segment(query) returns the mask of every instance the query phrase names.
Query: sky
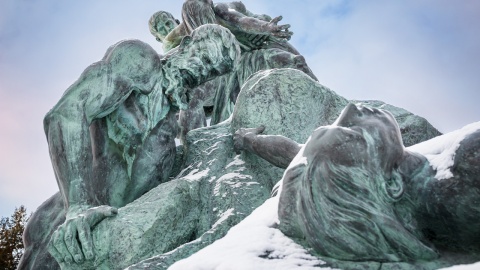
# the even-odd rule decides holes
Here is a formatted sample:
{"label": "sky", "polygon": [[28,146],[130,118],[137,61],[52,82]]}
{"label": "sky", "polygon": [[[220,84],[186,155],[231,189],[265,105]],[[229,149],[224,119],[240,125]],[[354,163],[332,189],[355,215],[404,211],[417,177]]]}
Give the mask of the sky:
{"label": "sky", "polygon": [[[321,83],[346,98],[363,100],[376,99],[408,110],[425,118],[442,132],[449,132],[480,120],[480,107],[476,104],[480,99],[480,9],[480,1],[415,0],[393,1],[371,0],[358,1],[336,0],[243,0],[244,4],[254,13],[284,16],[281,22],[291,24],[290,30],[294,32],[291,42],[305,57],[308,64]],[[44,201],[58,190],[49,157],[42,123],[44,115],[53,107],[62,94],[79,76],[86,67],[101,59],[109,46],[123,39],[136,38],[148,43],[161,54],[161,46],[148,31],[148,19],[155,11],[166,10],[178,18],[183,1],[151,0],[93,0],[71,1],[49,0],[0,0],[0,216],[11,216],[16,206],[25,205],[28,211],[33,211]]]}

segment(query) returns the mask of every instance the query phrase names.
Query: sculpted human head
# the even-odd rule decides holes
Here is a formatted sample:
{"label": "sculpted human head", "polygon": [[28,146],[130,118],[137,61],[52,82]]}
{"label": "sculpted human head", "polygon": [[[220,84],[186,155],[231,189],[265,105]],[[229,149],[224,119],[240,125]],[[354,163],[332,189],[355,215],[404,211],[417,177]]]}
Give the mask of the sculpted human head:
{"label": "sculpted human head", "polygon": [[374,151],[369,153],[371,155],[378,156],[378,159],[384,161],[383,168],[385,170],[391,170],[395,163],[402,158],[404,152],[404,148],[399,127],[398,124],[392,114],[387,111],[363,106],[358,106],[351,103],[346,106],[334,124],[334,125],[351,129],[362,133],[366,140],[373,140],[371,143],[375,144]]}
{"label": "sculpted human head", "polygon": [[288,235],[304,238],[315,251],[321,255],[342,260],[400,261],[415,259],[431,259],[437,256],[436,252],[424,244],[412,226],[407,226],[404,217],[398,214],[397,202],[405,198],[405,184],[398,169],[406,154],[403,147],[398,126],[390,113],[380,110],[357,106],[350,104],[343,111],[335,123],[331,126],[322,127],[314,131],[298,155],[302,161],[288,168],[284,176],[279,208],[280,228]]}
{"label": "sculpted human head", "polygon": [[322,127],[314,131],[305,146],[304,156],[313,160],[318,159],[323,161],[328,160],[332,164],[354,170],[360,168],[376,174],[376,178],[371,183],[376,192],[386,201],[397,201],[403,196],[404,188],[404,183],[396,170],[404,159],[405,152],[399,127],[395,119],[389,112],[373,108],[356,105],[349,103],[332,126]]}
{"label": "sculpted human head", "polygon": [[108,63],[108,73],[111,77],[112,83],[117,87],[126,87],[130,89],[135,89],[147,93],[151,91],[160,82],[161,72],[161,61],[159,56],[155,50],[150,45],[138,40],[124,40],[115,44],[109,48],[103,58],[104,62]]}
{"label": "sculpted human head", "polygon": [[169,33],[176,27],[181,23],[176,19],[175,19],[171,13],[164,11],[159,11],[154,13],[149,20],[149,27],[151,34],[155,37],[157,41],[162,42]]}
{"label": "sculpted human head", "polygon": [[165,57],[162,61],[164,64],[164,74],[168,82],[166,94],[170,96],[174,104],[182,109],[186,108],[186,100],[181,98],[187,89],[191,89],[211,79],[229,72],[237,63],[240,56],[240,49],[237,41],[231,32],[227,29],[218,25],[209,24],[201,26],[193,31],[192,34],[183,38],[179,46]]}

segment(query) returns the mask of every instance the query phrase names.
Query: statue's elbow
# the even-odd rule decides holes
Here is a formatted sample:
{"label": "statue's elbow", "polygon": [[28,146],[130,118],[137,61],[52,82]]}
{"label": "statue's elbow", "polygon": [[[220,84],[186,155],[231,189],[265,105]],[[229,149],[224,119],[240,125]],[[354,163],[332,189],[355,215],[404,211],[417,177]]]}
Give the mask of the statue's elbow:
{"label": "statue's elbow", "polygon": [[59,113],[54,109],[52,109],[46,114],[43,120],[43,123],[44,131],[48,139],[48,134],[51,127],[54,122],[59,121],[60,117]]}

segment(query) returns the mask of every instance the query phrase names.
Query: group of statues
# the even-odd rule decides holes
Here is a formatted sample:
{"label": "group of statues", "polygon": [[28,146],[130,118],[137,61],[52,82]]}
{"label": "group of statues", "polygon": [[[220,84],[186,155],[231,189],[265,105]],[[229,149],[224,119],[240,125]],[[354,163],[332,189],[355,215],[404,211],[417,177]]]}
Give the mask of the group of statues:
{"label": "group of statues", "polygon": [[182,10],[182,22],[178,21],[169,13],[165,11],[160,11],[154,14],[149,21],[150,32],[162,43],[164,52],[168,52],[179,44],[182,38],[198,27],[205,24],[217,24],[227,28],[234,34],[240,46],[242,53],[238,64],[234,66],[232,72],[224,76],[220,76],[212,81],[194,89],[189,93],[190,107],[179,115],[182,126],[181,137],[183,138],[188,131],[206,125],[203,107],[212,107],[211,123],[216,124],[226,120],[231,114],[241,86],[253,74],[258,71],[276,68],[293,68],[303,71],[315,80],[317,80],[301,55],[288,41],[293,33],[288,30],[291,25],[277,25],[282,16],[272,18],[265,14],[258,15],[248,11],[242,2],[218,3],[213,4],[210,0],[189,0],[184,3]]}
{"label": "group of statues", "polygon": [[[29,222],[24,236],[25,250],[19,269],[89,269],[101,268],[122,269],[126,266],[107,259],[109,248],[132,245],[126,237],[113,237],[122,234],[121,226],[133,221],[133,217],[121,216],[121,209],[149,199],[144,196],[154,188],[173,198],[172,190],[187,186],[190,195],[181,199],[175,207],[181,213],[174,223],[160,217],[153,224],[168,234],[177,230],[179,236],[154,245],[157,249],[143,254],[163,254],[199,237],[188,228],[188,219],[203,212],[194,207],[196,187],[191,181],[176,181],[189,166],[187,154],[189,132],[206,130],[206,117],[212,117],[212,130],[229,122],[233,112],[244,103],[236,104],[239,94],[256,72],[280,68],[312,85],[319,84],[304,59],[288,41],[292,33],[287,25],[277,25],[281,18],[255,14],[247,10],[241,2],[215,3],[210,0],[186,0],[182,9],[182,21],[176,20],[169,12],[156,12],[149,21],[150,30],[157,40],[163,43],[164,57],[148,45],[138,40],[123,40],[108,49],[103,59],[87,68],[45,117],[44,124],[52,163],[60,192],[54,195],[37,210]],[[288,137],[262,134],[268,127],[242,126],[230,131],[228,142],[237,153],[251,153],[285,170],[280,196],[279,210],[280,230],[320,256],[346,261],[412,262],[435,260],[444,253],[467,253],[476,258],[480,248],[480,217],[478,176],[480,172],[480,131],[474,132],[461,143],[455,159],[453,176],[439,182],[425,157],[405,150],[398,125],[394,117],[387,111],[350,104],[344,109],[333,124],[310,131],[310,137],[303,146]],[[302,121],[311,122],[323,115],[303,115]],[[130,265],[146,258],[140,256],[129,261]],[[166,209],[171,206],[159,203],[155,208]],[[175,146],[177,136],[184,146]],[[148,233],[138,229],[138,237]],[[313,111],[323,112],[324,108],[312,108]],[[269,71],[262,74],[269,81]],[[127,256],[119,251],[118,258]],[[236,156],[233,150],[226,155]]]}

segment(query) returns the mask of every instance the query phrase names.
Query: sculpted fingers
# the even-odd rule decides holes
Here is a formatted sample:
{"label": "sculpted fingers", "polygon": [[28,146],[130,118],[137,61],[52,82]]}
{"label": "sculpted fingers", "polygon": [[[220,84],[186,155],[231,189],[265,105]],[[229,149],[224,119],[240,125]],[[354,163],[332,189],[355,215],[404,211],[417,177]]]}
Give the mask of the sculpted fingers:
{"label": "sculpted fingers", "polygon": [[69,252],[72,256],[75,262],[79,263],[83,262],[84,258],[82,253],[81,248],[77,240],[77,224],[79,219],[74,219],[76,220],[70,220],[67,224],[65,232],[64,241],[67,248]]}
{"label": "sculpted fingers", "polygon": [[77,223],[77,226],[78,236],[82,250],[86,260],[93,260],[94,258],[93,240],[92,239],[90,227],[87,223],[83,217],[80,222]]}
{"label": "sculpted fingers", "polygon": [[65,255],[64,257],[57,249],[54,243],[55,235],[55,233],[50,240],[48,244],[48,250],[49,252],[55,260],[59,263],[64,262]]}
{"label": "sculpted fingers", "polygon": [[281,21],[283,17],[282,16],[278,16],[274,18],[269,22],[272,24],[276,24],[280,21]]}
{"label": "sculpted fingers", "polygon": [[291,27],[290,24],[286,24],[284,25],[277,25],[277,30],[279,31],[283,31],[284,29],[286,33],[288,33],[288,29]]}
{"label": "sculpted fingers", "polygon": [[254,45],[259,46],[261,46],[265,41],[268,37],[267,35],[255,35],[252,39],[251,41]]}
{"label": "sculpted fingers", "polygon": [[99,206],[94,208],[90,208],[87,212],[85,216],[85,220],[86,222],[90,227],[91,228],[107,217],[115,216],[118,212],[117,208],[109,206],[103,205],[104,206]]}
{"label": "sculpted fingers", "polygon": [[233,138],[234,149],[237,154],[241,154],[239,153],[247,148],[248,148],[248,143],[246,148],[245,142],[245,138],[246,136],[253,137],[264,132],[266,126],[262,125],[260,126],[256,128],[242,128],[238,130],[234,133]]}
{"label": "sculpted fingers", "polygon": [[64,226],[62,225],[63,226],[59,227],[52,237],[51,242],[53,242],[53,246],[52,250],[56,250],[56,255],[60,258],[56,261],[64,261],[68,263],[72,263],[73,262],[73,258],[71,254],[68,249],[64,240],[65,236]]}
{"label": "sculpted fingers", "polygon": [[272,33],[272,35],[278,38],[283,38],[289,40],[293,34],[294,33],[286,30],[286,31],[277,30],[279,31]]}
{"label": "sculpted fingers", "polygon": [[256,128],[255,129],[253,132],[258,135],[259,134],[263,133],[265,129],[265,127],[266,126],[262,125]]}
{"label": "sculpted fingers", "polygon": [[79,264],[84,262],[85,259],[90,261],[95,259],[93,242],[91,230],[94,226],[107,217],[116,215],[118,210],[116,208],[108,206],[100,206],[98,207],[88,209],[85,214],[79,215],[73,219],[69,219],[54,232],[48,246],[48,249],[51,255],[59,262],[65,262],[69,264],[74,262]]}

